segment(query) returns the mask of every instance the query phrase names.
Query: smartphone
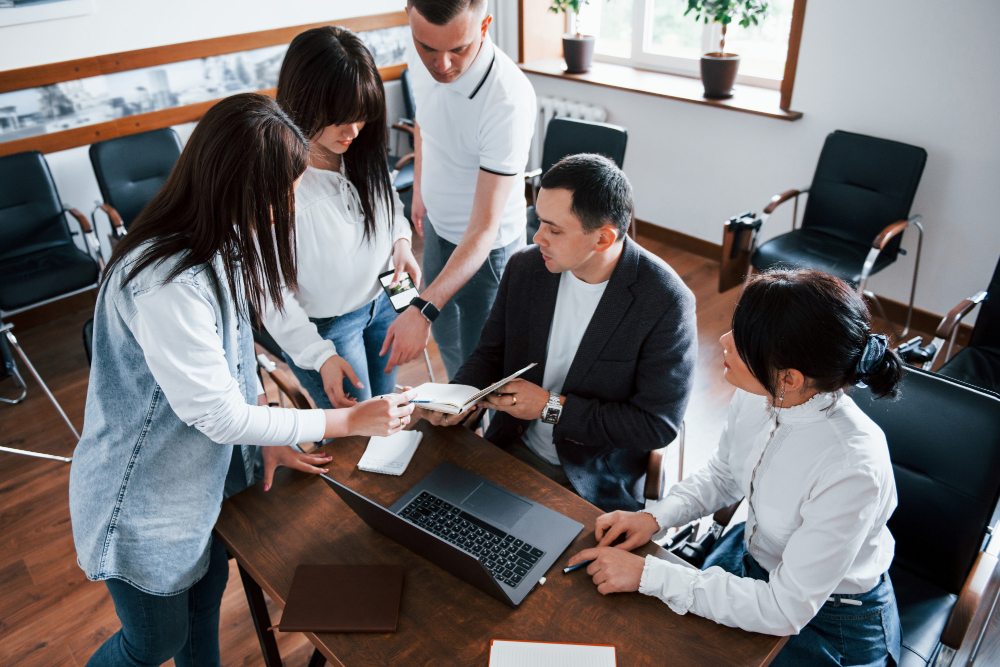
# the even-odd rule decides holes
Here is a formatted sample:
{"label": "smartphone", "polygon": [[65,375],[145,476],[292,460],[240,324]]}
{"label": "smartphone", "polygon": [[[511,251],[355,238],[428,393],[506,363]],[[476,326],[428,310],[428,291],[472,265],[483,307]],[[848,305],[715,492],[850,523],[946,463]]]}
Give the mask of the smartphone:
{"label": "smartphone", "polygon": [[399,282],[393,287],[389,287],[395,272],[391,270],[384,273],[379,276],[379,281],[390,300],[391,304],[397,313],[403,312],[409,305],[413,298],[417,297],[419,293],[410,276],[405,272],[401,274]]}

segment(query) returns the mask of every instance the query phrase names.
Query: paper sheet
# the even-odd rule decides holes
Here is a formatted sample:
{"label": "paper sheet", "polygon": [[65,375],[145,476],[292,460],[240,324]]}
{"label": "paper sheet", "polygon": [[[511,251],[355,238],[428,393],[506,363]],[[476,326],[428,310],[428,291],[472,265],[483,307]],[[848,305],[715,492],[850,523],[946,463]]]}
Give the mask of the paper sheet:
{"label": "paper sheet", "polygon": [[419,431],[401,431],[387,437],[371,436],[368,446],[358,464],[358,468],[364,471],[401,476],[407,467],[421,440],[423,433]]}
{"label": "paper sheet", "polygon": [[615,667],[616,663],[615,648],[608,646],[593,646],[585,645],[494,640],[491,645],[489,667]]}

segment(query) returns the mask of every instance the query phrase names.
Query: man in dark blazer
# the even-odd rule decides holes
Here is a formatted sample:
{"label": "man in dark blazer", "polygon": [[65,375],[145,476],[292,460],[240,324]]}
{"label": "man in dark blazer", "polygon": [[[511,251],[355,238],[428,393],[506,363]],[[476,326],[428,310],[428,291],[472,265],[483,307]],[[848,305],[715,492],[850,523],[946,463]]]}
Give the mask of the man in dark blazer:
{"label": "man in dark blazer", "polygon": [[[694,296],[673,269],[627,237],[632,207],[631,185],[611,160],[595,155],[577,155],[562,160],[543,176],[536,208],[541,224],[533,245],[513,255],[505,269],[493,307],[477,347],[451,382],[483,388],[536,361],[537,365],[479,405],[497,410],[485,437],[605,511],[641,509],[649,452],[669,444],[677,435],[691,391],[697,348]],[[421,416],[436,424],[451,425],[462,418],[421,410]]]}

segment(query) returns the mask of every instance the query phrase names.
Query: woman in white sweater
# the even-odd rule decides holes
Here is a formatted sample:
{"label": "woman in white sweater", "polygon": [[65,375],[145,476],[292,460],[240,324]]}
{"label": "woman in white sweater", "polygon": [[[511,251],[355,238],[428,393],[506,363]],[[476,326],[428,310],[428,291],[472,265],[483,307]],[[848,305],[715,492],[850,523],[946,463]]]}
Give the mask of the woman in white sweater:
{"label": "woman in white sweater", "polygon": [[419,286],[421,270],[410,249],[411,230],[398,197],[392,187],[386,159],[387,130],[384,88],[373,58],[359,38],[347,29],[327,26],[300,33],[289,45],[279,75],[277,101],[311,141],[309,164],[296,193],[296,213],[298,284],[284,286],[284,313],[270,309],[261,321],[282,349],[289,366],[320,408],[349,407],[374,395],[392,394],[397,372],[384,373],[388,356],[379,356],[387,330],[397,315],[377,279],[380,274],[395,267],[395,278],[405,271]]}
{"label": "woman in white sweater", "polygon": [[[844,391],[849,385],[867,384],[876,397],[894,397],[903,372],[901,362],[882,336],[870,334],[870,317],[862,298],[841,280],[815,271],[770,272],[751,280],[736,306],[731,331],[722,337],[725,378],[737,388],[719,446],[706,467],[672,488],[666,497],[641,512],[616,512],[598,517],[595,530],[599,546],[576,554],[569,564],[593,560],[587,569],[601,593],[636,591],[662,599],[676,613],[694,613],[730,626],[775,635],[793,635],[771,665],[886,665],[898,661],[901,640],[898,613],[888,570],[894,556],[894,540],[886,524],[897,503],[893,472],[884,435]],[[720,540],[700,571],[628,551],[679,526],[723,508],[747,497],[749,517]],[[609,546],[624,535],[617,548]]]}

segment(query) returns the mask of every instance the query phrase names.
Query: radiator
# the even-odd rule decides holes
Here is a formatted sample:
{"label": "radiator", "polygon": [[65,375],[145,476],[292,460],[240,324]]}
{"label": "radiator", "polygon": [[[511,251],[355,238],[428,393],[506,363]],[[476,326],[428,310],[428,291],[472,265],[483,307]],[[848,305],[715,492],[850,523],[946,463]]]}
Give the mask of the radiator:
{"label": "radiator", "polygon": [[538,108],[538,114],[536,120],[536,126],[529,159],[529,170],[536,169],[541,166],[541,159],[547,127],[549,122],[553,117],[558,116],[601,122],[606,121],[608,116],[607,111],[603,108],[583,103],[543,96],[537,98]]}

